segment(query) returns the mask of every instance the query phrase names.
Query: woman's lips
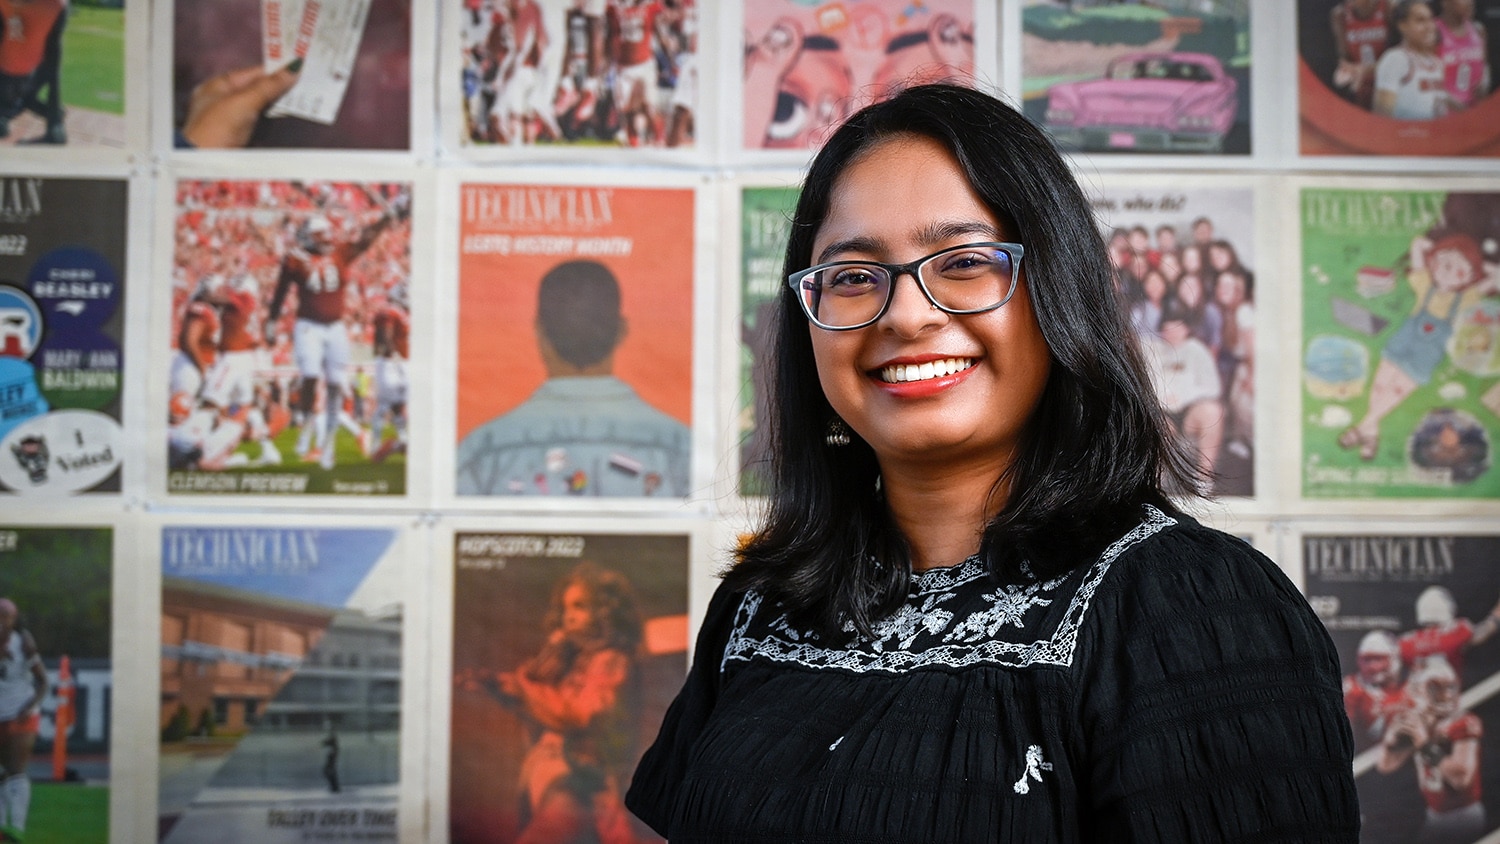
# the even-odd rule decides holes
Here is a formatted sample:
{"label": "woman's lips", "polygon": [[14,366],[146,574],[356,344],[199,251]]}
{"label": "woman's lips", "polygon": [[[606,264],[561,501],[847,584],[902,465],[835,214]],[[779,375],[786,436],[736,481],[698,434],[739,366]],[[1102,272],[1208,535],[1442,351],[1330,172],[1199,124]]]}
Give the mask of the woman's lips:
{"label": "woman's lips", "polygon": [[890,384],[919,382],[942,378],[967,370],[977,364],[977,359],[964,357],[951,357],[916,363],[901,363],[889,364],[876,370],[876,377],[883,382]]}
{"label": "woman's lips", "polygon": [[906,399],[918,399],[934,396],[961,382],[976,370],[979,359],[966,357],[950,357],[914,362],[891,363],[873,370],[870,375],[879,388],[890,396]]}

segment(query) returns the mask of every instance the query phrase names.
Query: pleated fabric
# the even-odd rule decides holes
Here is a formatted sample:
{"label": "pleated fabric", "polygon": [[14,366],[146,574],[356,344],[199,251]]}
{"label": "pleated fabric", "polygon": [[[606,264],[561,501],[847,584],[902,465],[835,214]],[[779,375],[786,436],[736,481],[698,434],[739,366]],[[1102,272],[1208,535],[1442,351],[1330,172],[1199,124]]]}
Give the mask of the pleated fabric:
{"label": "pleated fabric", "polygon": [[1236,538],[1148,507],[1144,521],[1099,557],[1052,581],[998,582],[977,558],[915,577],[907,602],[867,639],[834,648],[789,625],[780,610],[757,595],[718,590],[702,628],[690,676],[635,774],[626,805],[671,842],[1082,842],[1357,841],[1359,818],[1351,769],[1352,740],[1343,710],[1337,656],[1322,625],[1276,565]]}

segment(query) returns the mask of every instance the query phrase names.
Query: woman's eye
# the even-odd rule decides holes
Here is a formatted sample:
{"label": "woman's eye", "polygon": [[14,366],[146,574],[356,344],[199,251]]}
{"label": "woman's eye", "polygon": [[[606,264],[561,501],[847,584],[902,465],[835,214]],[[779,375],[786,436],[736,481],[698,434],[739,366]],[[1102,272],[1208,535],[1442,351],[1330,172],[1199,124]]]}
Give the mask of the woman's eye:
{"label": "woman's eye", "polygon": [[861,268],[846,268],[830,275],[825,286],[842,294],[846,295],[863,292],[877,285],[878,281],[877,277],[867,269]]}
{"label": "woman's eye", "polygon": [[972,252],[950,256],[944,259],[940,266],[940,273],[946,277],[971,277],[996,270],[1002,267],[1006,256],[1002,253],[991,255],[982,253]]}

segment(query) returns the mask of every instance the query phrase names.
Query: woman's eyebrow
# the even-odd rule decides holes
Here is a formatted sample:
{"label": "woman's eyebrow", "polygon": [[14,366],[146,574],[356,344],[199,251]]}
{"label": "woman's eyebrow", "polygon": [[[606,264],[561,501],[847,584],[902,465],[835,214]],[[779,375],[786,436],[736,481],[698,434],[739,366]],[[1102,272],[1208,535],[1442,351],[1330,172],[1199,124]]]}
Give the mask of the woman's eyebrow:
{"label": "woman's eyebrow", "polygon": [[933,223],[923,227],[914,233],[914,240],[920,244],[935,246],[960,236],[981,235],[991,240],[1001,240],[1001,233],[995,225],[986,221],[978,220],[952,220]]}
{"label": "woman's eyebrow", "polygon": [[[917,243],[930,247],[935,247],[957,237],[979,235],[989,240],[998,240],[1002,237],[1001,233],[993,224],[978,220],[954,220],[930,224],[912,232],[912,239]],[[850,252],[879,254],[885,247],[885,242],[879,238],[861,235],[832,241],[818,253],[814,263],[825,263],[837,255]]]}
{"label": "woman's eyebrow", "polygon": [[873,254],[879,254],[883,248],[883,241],[877,238],[866,236],[856,236],[834,241],[824,247],[816,257],[814,263],[824,263],[831,260],[833,256],[851,252]]}

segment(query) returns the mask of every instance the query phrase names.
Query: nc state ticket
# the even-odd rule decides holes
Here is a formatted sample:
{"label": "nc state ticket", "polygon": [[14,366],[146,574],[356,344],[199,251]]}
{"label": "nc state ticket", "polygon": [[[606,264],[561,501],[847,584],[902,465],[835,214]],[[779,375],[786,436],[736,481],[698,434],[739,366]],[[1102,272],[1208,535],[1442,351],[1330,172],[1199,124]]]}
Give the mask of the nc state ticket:
{"label": "nc state ticket", "polygon": [[[371,0],[263,0],[265,67],[278,68],[295,58],[304,60],[297,84],[267,111],[270,117],[293,116],[328,125],[335,122],[357,58]],[[273,52],[284,60],[272,61]],[[296,20],[295,28],[287,25]]]}
{"label": "nc state ticket", "polygon": [[289,63],[295,56],[295,39],[300,27],[303,10],[303,0],[261,0],[262,43],[263,67],[267,73],[274,72]]}

